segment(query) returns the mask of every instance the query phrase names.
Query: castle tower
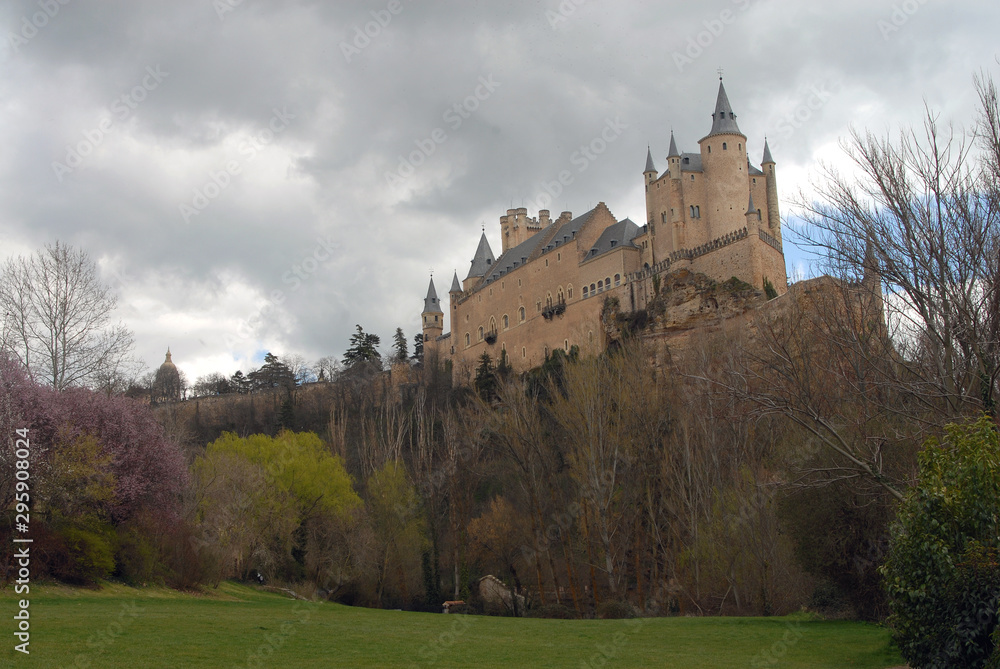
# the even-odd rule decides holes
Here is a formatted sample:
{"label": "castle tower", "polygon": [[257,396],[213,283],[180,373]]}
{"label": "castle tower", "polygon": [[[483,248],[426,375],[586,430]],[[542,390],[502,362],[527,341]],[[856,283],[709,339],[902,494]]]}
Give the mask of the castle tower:
{"label": "castle tower", "polygon": [[681,155],[678,150],[673,131],[671,131],[671,135],[668,156],[668,166],[671,179],[681,179],[681,164],[680,166]]}
{"label": "castle tower", "polygon": [[437,338],[443,334],[444,317],[432,278],[431,277],[422,314],[422,330],[424,342],[425,352],[435,349]]}
{"label": "castle tower", "polygon": [[483,232],[475,255],[471,263],[470,271],[463,283],[463,289],[467,291],[471,289],[484,277],[495,261],[495,257],[484,232]]}
{"label": "castle tower", "polygon": [[653,161],[650,148],[647,146],[647,157],[645,167],[643,173],[645,189],[645,195],[647,215],[647,223],[650,223],[650,230],[654,221],[654,217],[651,186],[656,180],[657,176],[657,171]]}
{"label": "castle tower", "polygon": [[721,78],[711,132],[699,142],[705,178],[705,200],[708,223],[707,239],[716,238],[745,227],[745,218],[740,212],[746,199],[749,187],[747,171],[746,137],[739,128]]}
{"label": "castle tower", "polygon": [[[451,333],[456,333],[458,326],[457,315],[458,303],[463,291],[462,287],[458,279],[456,270],[453,276],[453,281],[449,291],[450,303],[450,308],[449,325]],[[454,339],[457,335],[453,334],[452,344],[454,345]]]}
{"label": "castle tower", "polygon": [[767,211],[768,227],[769,233],[779,241],[782,239],[775,170],[775,163],[772,157],[766,138],[761,167],[765,174],[767,199]]}
{"label": "castle tower", "polygon": [[761,222],[761,216],[756,209],[751,191],[749,198],[748,207],[745,213],[746,222],[746,226],[749,234],[754,235]]}

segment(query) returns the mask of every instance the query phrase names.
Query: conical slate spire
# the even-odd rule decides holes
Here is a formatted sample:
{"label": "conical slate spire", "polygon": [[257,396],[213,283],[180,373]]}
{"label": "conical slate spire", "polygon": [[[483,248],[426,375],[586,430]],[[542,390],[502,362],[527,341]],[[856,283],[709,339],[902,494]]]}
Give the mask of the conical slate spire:
{"label": "conical slate spire", "polygon": [[484,232],[483,233],[469,272],[467,278],[478,277],[483,277],[492,266],[495,258]]}
{"label": "conical slate spire", "polygon": [[424,312],[441,312],[440,304],[433,281],[433,277],[430,280],[429,286],[425,300]]}
{"label": "conical slate spire", "polygon": [[736,122],[736,115],[734,114],[723,84],[720,77],[720,83],[717,101],[715,111],[713,114],[713,124],[709,136],[720,134],[742,134]]}
{"label": "conical slate spire", "polygon": [[769,163],[774,163],[771,154],[766,137],[765,140],[765,144],[762,161],[762,165]]}
{"label": "conical slate spire", "polygon": [[651,153],[650,147],[647,147],[647,156],[644,174],[651,172],[656,173],[656,170]]}
{"label": "conical slate spire", "polygon": [[753,214],[757,214],[751,191],[749,198],[748,208],[746,212],[747,215]]}
{"label": "conical slate spire", "polygon": [[680,153],[678,150],[673,131],[671,131],[670,146],[669,144],[668,158],[675,157],[680,157]]}
{"label": "conical slate spire", "polygon": [[462,291],[461,285],[457,277],[457,270],[453,276],[453,282],[451,288],[449,292],[452,293],[461,293]]}

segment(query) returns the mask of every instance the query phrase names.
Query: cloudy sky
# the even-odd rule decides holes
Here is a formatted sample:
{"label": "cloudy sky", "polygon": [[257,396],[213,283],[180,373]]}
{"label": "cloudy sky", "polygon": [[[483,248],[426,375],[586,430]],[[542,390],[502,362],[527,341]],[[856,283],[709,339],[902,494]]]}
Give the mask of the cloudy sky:
{"label": "cloudy sky", "polygon": [[[513,205],[582,213],[603,200],[617,217],[643,222],[642,170],[648,144],[662,170],[672,127],[682,151],[693,151],[710,127],[720,68],[752,158],[759,161],[766,134],[778,167],[784,214],[794,213],[789,202],[816,177],[819,161],[839,162],[838,140],[853,126],[889,133],[921,120],[924,102],[958,127],[969,127],[974,117],[973,73],[984,70],[996,78],[1000,5],[994,1],[740,0],[637,2],[530,0],[495,2],[244,0],[6,0],[0,14],[0,258],[27,252],[58,240],[86,249],[119,294],[120,316],[136,335],[138,355],[155,368],[168,345],[188,377],[258,366],[265,351],[316,358],[343,353],[356,323],[381,336],[386,347],[398,326],[413,340],[430,271],[444,300],[454,269],[464,279],[483,225],[495,250],[499,249],[498,217]],[[809,257],[788,245],[789,274],[809,273]],[[546,188],[565,169],[573,182],[551,197]]]}

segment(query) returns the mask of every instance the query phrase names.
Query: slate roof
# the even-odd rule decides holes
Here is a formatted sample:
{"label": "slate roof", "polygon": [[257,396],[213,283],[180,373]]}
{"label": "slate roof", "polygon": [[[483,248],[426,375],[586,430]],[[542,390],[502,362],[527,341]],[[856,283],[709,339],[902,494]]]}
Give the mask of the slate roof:
{"label": "slate roof", "polygon": [[703,170],[702,158],[700,153],[682,153],[680,163],[682,172],[702,172]]}
{"label": "slate roof", "polygon": [[756,167],[751,164],[748,159],[748,173],[752,176],[765,176],[765,173]]}
{"label": "slate roof", "polygon": [[739,129],[736,120],[736,115],[734,114],[723,84],[720,78],[720,83],[717,101],[715,111],[712,115],[713,119],[713,124],[710,132],[707,137],[720,134],[743,134]]}
{"label": "slate roof", "polygon": [[[525,264],[535,251],[545,237],[545,228],[503,254],[491,266],[484,275],[485,279],[483,286],[487,285],[497,280],[511,271]],[[551,228],[552,224],[546,228]]]}
{"label": "slate roof", "polygon": [[674,136],[673,130],[671,132],[671,136],[669,149],[667,158],[678,156],[680,156]]}
{"label": "slate roof", "polygon": [[626,218],[606,228],[586,256],[587,260],[597,257],[617,248],[626,247],[638,248],[631,242],[640,232],[640,228],[630,219]]}
{"label": "slate roof", "polygon": [[766,137],[765,139],[765,144],[763,156],[762,161],[762,165],[769,163],[773,163],[774,162],[772,158],[770,150],[768,144]]}
{"label": "slate roof", "polygon": [[572,241],[584,223],[590,218],[595,209],[591,210],[562,225],[551,238],[549,242],[542,250],[543,253],[550,251],[567,243]]}
{"label": "slate roof", "polygon": [[462,289],[461,285],[457,277],[457,270],[454,274],[451,288],[449,292],[452,293],[457,293],[455,292],[461,293]]}
{"label": "slate roof", "polygon": [[425,300],[424,312],[440,312],[442,311],[438,297],[434,285],[433,280],[431,278]]}
{"label": "slate roof", "polygon": [[649,147],[647,147],[647,156],[645,168],[643,173],[653,172],[657,171],[653,162],[651,151]]}
{"label": "slate roof", "polygon": [[481,237],[475,256],[471,263],[470,271],[467,278],[476,277],[484,277],[494,263],[494,255],[484,232]]}

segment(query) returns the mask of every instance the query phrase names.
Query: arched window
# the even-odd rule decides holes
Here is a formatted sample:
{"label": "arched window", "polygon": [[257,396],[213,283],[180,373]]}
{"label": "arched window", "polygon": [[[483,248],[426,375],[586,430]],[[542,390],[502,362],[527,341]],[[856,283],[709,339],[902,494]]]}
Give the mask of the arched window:
{"label": "arched window", "polygon": [[610,277],[606,277],[605,280],[605,286],[606,290],[611,288],[611,281]]}
{"label": "arched window", "polygon": [[584,286],[583,289],[583,299],[587,299],[589,296],[589,290],[588,286]]}
{"label": "arched window", "polygon": [[506,330],[509,328],[509,319],[508,317],[505,313],[502,318],[503,329]]}
{"label": "arched window", "polygon": [[695,214],[695,209],[693,205],[691,205],[690,208],[690,217],[693,218],[694,218]]}
{"label": "arched window", "polygon": [[478,329],[478,340],[481,341],[484,339],[484,329],[481,325]]}
{"label": "arched window", "polygon": [[490,317],[489,331],[494,333],[497,332],[497,326],[496,321],[494,317]]}
{"label": "arched window", "polygon": [[614,277],[614,285],[616,286],[620,286],[621,284],[621,275],[619,274],[615,274]]}
{"label": "arched window", "polygon": [[571,283],[567,288],[567,298],[569,299],[573,299],[574,295],[573,287]]}
{"label": "arched window", "polygon": [[465,345],[466,347],[470,346],[470,335],[471,334],[467,333],[465,335]]}
{"label": "arched window", "polygon": [[557,301],[560,302],[564,302],[565,300],[564,292],[562,286],[560,286],[557,291]]}
{"label": "arched window", "polygon": [[723,150],[727,150],[727,143],[725,142],[722,143],[722,148]]}
{"label": "arched window", "polygon": [[525,320],[525,309],[523,306],[519,308],[519,322],[523,323]]}
{"label": "arched window", "polygon": [[597,282],[597,289],[598,293],[600,293],[604,291],[604,282],[605,281],[601,280]]}
{"label": "arched window", "polygon": [[590,292],[592,296],[595,294],[596,294],[596,286],[593,282],[591,285],[590,283]]}
{"label": "arched window", "polygon": [[708,145],[707,150],[708,153],[710,154],[712,151],[712,149],[711,145]]}

